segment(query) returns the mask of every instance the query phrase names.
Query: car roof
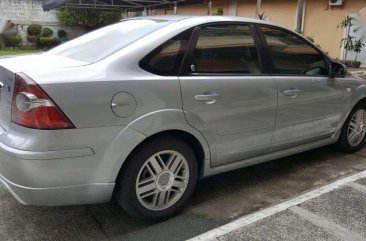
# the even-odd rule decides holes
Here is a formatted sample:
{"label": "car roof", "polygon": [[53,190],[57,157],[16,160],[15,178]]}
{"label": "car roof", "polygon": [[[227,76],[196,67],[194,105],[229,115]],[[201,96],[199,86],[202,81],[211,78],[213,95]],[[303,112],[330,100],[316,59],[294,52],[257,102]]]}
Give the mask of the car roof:
{"label": "car roof", "polygon": [[146,19],[161,20],[172,21],[193,20],[198,20],[210,22],[231,21],[239,22],[254,23],[261,23],[270,25],[279,26],[268,21],[261,20],[247,17],[226,16],[222,16],[212,15],[214,16],[206,15],[149,15],[147,16],[129,18],[132,19]]}

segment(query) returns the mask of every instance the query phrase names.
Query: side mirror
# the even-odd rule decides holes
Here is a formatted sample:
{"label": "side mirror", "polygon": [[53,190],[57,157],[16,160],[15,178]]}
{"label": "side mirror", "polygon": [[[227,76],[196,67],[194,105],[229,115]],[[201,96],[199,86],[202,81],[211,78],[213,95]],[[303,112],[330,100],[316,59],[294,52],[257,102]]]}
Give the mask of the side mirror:
{"label": "side mirror", "polygon": [[339,77],[344,78],[346,76],[347,70],[346,66],[343,64],[336,62],[331,62],[330,67],[330,77],[333,78]]}

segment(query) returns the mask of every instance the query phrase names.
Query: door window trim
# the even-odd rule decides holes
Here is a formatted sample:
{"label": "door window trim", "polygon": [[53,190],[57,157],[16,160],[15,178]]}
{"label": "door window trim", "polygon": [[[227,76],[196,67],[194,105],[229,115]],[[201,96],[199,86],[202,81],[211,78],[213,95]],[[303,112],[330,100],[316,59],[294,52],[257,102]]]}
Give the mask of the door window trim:
{"label": "door window trim", "polygon": [[[199,25],[194,28],[192,33],[190,42],[185,55],[181,69],[178,76],[249,76],[247,77],[254,76],[268,76],[269,70],[266,66],[263,56],[264,52],[261,41],[256,28],[253,23],[240,22],[230,21],[222,22],[215,22]],[[211,73],[213,72],[207,73],[196,73],[192,72],[191,67],[193,60],[194,53],[198,40],[200,32],[202,28],[211,26],[215,26],[218,25],[231,25],[244,26],[248,26],[252,35],[255,47],[256,47],[258,56],[259,65],[261,73],[259,74],[232,73]]]}
{"label": "door window trim", "polygon": [[[325,53],[317,46],[314,44],[310,42],[304,37],[293,32],[287,29],[280,27],[267,24],[259,23],[254,23],[258,35],[262,43],[262,45],[264,50],[264,54],[263,58],[268,60],[267,64],[269,69],[269,74],[272,76],[289,76],[310,77],[330,77],[330,66],[329,66],[332,61],[331,61],[329,56]],[[275,69],[273,61],[267,41],[263,32],[260,27],[265,27],[279,30],[298,38],[311,47],[321,55],[322,55],[324,60],[325,66],[327,70],[328,75],[312,75],[290,74],[279,74],[275,72]]]}

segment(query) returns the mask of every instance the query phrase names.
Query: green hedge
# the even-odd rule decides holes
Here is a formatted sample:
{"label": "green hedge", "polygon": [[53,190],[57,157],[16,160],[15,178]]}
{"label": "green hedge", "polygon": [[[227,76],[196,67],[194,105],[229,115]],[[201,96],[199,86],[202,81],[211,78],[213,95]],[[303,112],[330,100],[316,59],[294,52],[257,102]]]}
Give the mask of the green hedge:
{"label": "green hedge", "polygon": [[28,35],[35,36],[37,36],[41,34],[42,30],[42,26],[38,24],[32,24],[28,26],[27,31]]}
{"label": "green hedge", "polygon": [[37,36],[29,35],[27,37],[28,42],[32,43],[36,43],[38,38]]}
{"label": "green hedge", "polygon": [[20,47],[21,43],[22,43],[22,39],[21,36],[17,35],[4,35],[5,42],[5,46],[8,47]]}
{"label": "green hedge", "polygon": [[52,46],[53,38],[51,37],[39,37],[37,41],[37,46],[41,48],[50,48]]}
{"label": "green hedge", "polygon": [[42,37],[51,37],[53,34],[53,30],[47,27],[43,28],[42,32],[41,36],[42,34]]}
{"label": "green hedge", "polygon": [[67,32],[65,30],[61,29],[59,29],[57,33],[57,36],[61,39],[63,39],[67,37]]}
{"label": "green hedge", "polygon": [[56,38],[50,37],[42,37],[42,36],[38,38],[37,43],[37,47],[40,48],[46,48],[48,49],[52,47],[56,46],[60,44],[60,40],[59,39],[55,37]]}

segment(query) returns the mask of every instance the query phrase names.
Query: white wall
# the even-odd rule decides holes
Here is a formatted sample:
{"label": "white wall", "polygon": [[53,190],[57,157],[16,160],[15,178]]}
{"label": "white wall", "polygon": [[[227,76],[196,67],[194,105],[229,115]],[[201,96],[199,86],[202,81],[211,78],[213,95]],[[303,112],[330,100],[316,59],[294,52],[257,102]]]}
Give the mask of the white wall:
{"label": "white wall", "polygon": [[27,32],[26,31],[27,27],[31,24],[39,24],[45,27],[49,27],[54,30],[54,35],[57,36],[57,30],[61,28],[65,30],[69,35],[70,38],[76,37],[83,33],[83,30],[79,28],[71,28],[61,27],[56,15],[57,11],[53,10],[46,12],[43,11],[42,6],[42,0],[0,0],[0,19],[10,20],[14,23],[19,25],[18,28],[20,33],[24,40],[23,43],[27,44],[26,43]]}

